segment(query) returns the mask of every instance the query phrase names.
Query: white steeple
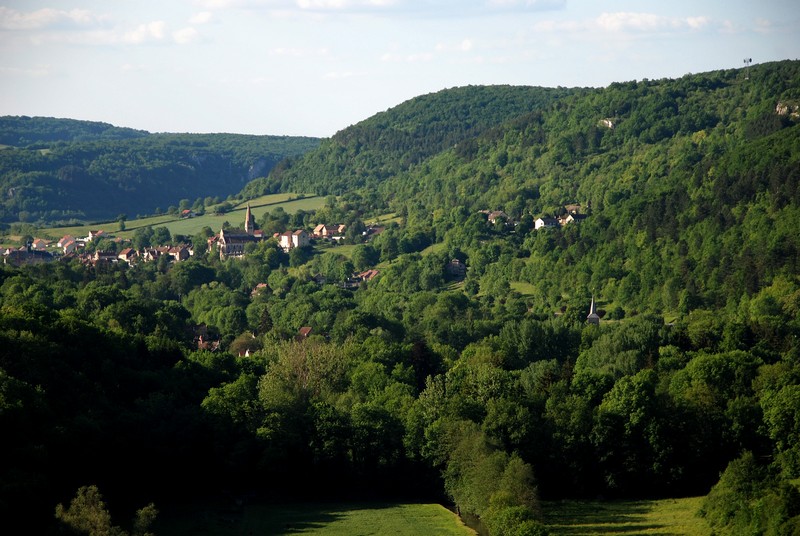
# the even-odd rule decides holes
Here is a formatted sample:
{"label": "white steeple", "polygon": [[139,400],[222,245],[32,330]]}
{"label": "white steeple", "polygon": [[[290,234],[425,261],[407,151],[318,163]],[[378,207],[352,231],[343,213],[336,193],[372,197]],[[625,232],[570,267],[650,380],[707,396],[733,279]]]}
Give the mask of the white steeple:
{"label": "white steeple", "polygon": [[590,310],[586,320],[590,324],[599,325],[600,321],[600,318],[596,311],[595,301],[594,300],[594,296],[592,295],[591,305],[590,306]]}

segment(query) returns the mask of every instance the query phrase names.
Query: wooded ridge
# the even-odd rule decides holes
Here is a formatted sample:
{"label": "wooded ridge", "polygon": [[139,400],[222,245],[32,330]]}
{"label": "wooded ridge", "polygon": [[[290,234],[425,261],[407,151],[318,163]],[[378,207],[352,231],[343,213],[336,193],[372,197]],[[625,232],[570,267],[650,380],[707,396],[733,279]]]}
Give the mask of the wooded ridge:
{"label": "wooded ridge", "polygon": [[265,175],[283,158],[300,154],[317,146],[320,141],[315,138],[280,136],[257,136],[230,134],[155,134],[114,127],[108,124],[51,118],[1,117],[0,122],[0,143],[7,145],[0,153],[0,223],[23,222],[45,224],[111,220],[123,213],[129,218],[178,206],[183,199],[191,203],[207,197],[224,198],[238,192],[250,180]]}

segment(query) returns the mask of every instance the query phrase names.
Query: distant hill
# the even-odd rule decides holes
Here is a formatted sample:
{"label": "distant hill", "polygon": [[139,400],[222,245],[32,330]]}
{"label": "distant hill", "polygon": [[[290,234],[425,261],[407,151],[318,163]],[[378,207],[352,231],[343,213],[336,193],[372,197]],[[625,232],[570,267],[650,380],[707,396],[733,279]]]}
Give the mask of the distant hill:
{"label": "distant hill", "polygon": [[0,222],[19,221],[48,224],[111,219],[120,214],[150,214],[157,208],[165,209],[187,199],[193,201],[207,197],[226,197],[239,191],[248,182],[259,176],[266,176],[275,165],[286,157],[300,155],[318,146],[319,139],[306,137],[237,135],[233,134],[157,134],[116,127],[103,123],[48,118],[0,117],[0,144],[12,146],[0,150]]}
{"label": "distant hill", "polygon": [[147,136],[149,132],[132,129],[117,127],[107,123],[77,120],[73,119],[60,119],[44,117],[10,116],[2,116],[0,120],[0,145],[8,145],[16,147],[24,147],[35,144],[45,144],[61,141],[68,142],[129,139]]}

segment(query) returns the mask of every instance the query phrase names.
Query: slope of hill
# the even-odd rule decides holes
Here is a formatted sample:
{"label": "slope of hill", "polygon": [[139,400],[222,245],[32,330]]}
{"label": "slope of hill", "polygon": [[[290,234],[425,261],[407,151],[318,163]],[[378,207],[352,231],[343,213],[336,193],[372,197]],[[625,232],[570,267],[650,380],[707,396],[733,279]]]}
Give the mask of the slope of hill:
{"label": "slope of hill", "polygon": [[250,180],[265,175],[283,158],[304,153],[320,143],[316,138],[278,136],[254,136],[227,134],[153,134],[114,127],[100,123],[41,118],[4,118],[0,123],[3,140],[15,146],[0,151],[0,221],[44,222],[48,223],[111,219],[121,213],[129,215],[152,213],[157,207],[177,206],[182,199],[194,200],[210,196],[225,197],[238,191]]}
{"label": "slope of hill", "polygon": [[[410,227],[465,253],[476,269],[471,273],[486,286],[502,280],[536,284],[533,306],[545,313],[578,295],[583,301],[592,290],[609,302],[634,310],[687,311],[700,307],[718,307],[767,285],[779,274],[795,274],[800,263],[800,241],[795,230],[800,220],[800,132],[797,109],[800,100],[800,62],[787,61],[754,66],[748,79],[737,69],[690,75],[678,79],[617,83],[598,90],[555,90],[463,87],[412,100],[340,133],[287,169],[276,170],[267,181],[291,191],[299,188],[320,193],[344,191],[363,210],[387,207],[405,216]],[[478,210],[501,210],[523,225],[511,236],[495,235],[496,248],[518,259],[515,263],[497,263],[497,255],[485,260],[486,238],[464,230]],[[566,227],[554,233],[529,233],[536,217],[564,215],[566,204],[576,204],[590,217],[579,226]],[[450,117],[453,124],[481,124],[451,137],[402,136],[408,131],[439,132],[431,126],[434,117]],[[518,97],[494,110],[485,95]]]}
{"label": "slope of hill", "polygon": [[285,166],[281,166],[268,180],[257,180],[242,192],[249,197],[290,187],[301,188],[308,187],[321,194],[340,194],[364,187],[370,188],[407,170],[419,163],[466,140],[473,139],[489,129],[517,116],[547,107],[560,98],[584,91],[574,89],[502,86],[471,86],[451,89],[415,98],[339,132],[330,139],[324,140],[318,150],[304,158],[294,159]]}

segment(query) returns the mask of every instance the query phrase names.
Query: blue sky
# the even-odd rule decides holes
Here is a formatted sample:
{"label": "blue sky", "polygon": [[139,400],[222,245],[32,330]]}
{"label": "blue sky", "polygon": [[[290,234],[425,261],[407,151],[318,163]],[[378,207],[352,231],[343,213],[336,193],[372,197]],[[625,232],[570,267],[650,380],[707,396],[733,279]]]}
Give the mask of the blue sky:
{"label": "blue sky", "polygon": [[55,116],[99,121],[156,132],[223,132],[327,136],[415,96],[457,86],[487,84],[602,87],[616,81],[668,78],[712,70],[742,67],[744,58],[752,58],[754,63],[800,58],[800,11],[795,0],[665,1],[555,0],[0,0],[0,115]]}

